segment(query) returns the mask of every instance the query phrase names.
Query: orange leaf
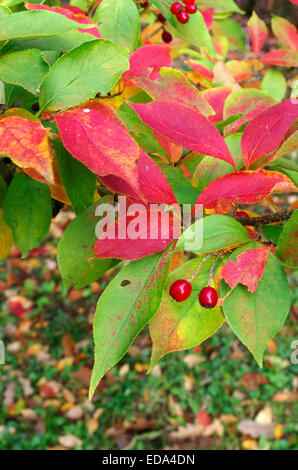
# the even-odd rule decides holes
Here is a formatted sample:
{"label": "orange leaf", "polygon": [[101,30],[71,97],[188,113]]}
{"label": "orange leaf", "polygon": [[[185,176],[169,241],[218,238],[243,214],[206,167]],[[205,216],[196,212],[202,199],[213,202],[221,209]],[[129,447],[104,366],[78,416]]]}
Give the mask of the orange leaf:
{"label": "orange leaf", "polygon": [[50,142],[48,138],[48,131],[39,122],[35,122],[16,116],[9,116],[0,120],[0,155],[7,155],[18,166],[24,169],[26,168],[34,170],[41,174],[48,183],[52,184],[54,180],[52,165],[53,154]]}

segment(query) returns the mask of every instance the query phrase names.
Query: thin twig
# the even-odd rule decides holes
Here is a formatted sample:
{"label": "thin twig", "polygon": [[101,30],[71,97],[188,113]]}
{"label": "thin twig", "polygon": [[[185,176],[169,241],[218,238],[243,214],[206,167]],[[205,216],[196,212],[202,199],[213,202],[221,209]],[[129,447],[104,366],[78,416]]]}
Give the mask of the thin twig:
{"label": "thin twig", "polygon": [[254,226],[256,227],[266,225],[271,223],[280,222],[281,222],[290,218],[291,216],[295,211],[296,210],[287,210],[272,214],[266,215],[259,217],[239,217],[235,216],[234,218],[243,225],[246,226]]}

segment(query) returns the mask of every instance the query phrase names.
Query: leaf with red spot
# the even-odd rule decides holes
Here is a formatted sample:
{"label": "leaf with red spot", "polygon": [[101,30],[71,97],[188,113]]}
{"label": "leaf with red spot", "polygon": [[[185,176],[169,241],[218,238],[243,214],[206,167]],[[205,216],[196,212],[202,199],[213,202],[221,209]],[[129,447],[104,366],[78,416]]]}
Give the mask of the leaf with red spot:
{"label": "leaf with red spot", "polygon": [[202,191],[197,201],[198,204],[203,204],[205,209],[212,209],[215,213],[223,214],[232,210],[235,204],[256,204],[266,198],[272,193],[294,191],[297,189],[291,180],[285,175],[278,172],[262,170],[256,171],[240,171],[235,173],[231,173],[223,176],[214,181]]}
{"label": "leaf with red spot", "polygon": [[[250,122],[244,131],[241,144],[243,156],[243,160],[246,168],[250,168],[253,163],[270,154],[271,154],[274,159],[274,153],[277,149],[285,134],[298,116],[298,108],[294,100],[288,99],[269,108],[258,115]],[[268,163],[268,158],[266,160]]]}
{"label": "leaf with red spot", "polygon": [[170,296],[169,291],[172,283],[179,279],[189,279],[198,267],[201,261],[200,256],[186,263],[171,273],[163,295],[162,301],[159,309],[149,324],[151,337],[153,342],[153,347],[149,371],[151,371],[157,363],[160,358],[169,352],[182,350],[195,347],[204,341],[209,337],[221,326],[224,321],[221,308],[217,307],[210,310],[203,308],[198,301],[198,295],[201,289],[207,285],[211,267],[213,261],[210,259],[205,262],[197,275],[192,282],[192,291],[190,296],[184,302],[178,302]]}
{"label": "leaf with red spot", "polygon": [[281,66],[288,67],[298,67],[298,53],[294,50],[282,49],[278,49],[267,53],[263,55],[259,60],[265,64]]}
{"label": "leaf with red spot", "polygon": [[100,112],[87,107],[85,108],[75,108],[65,112],[56,115],[56,122],[65,148],[76,158],[87,166],[94,173],[101,176],[113,175],[125,179],[135,192],[139,194],[138,173],[137,161],[139,157],[140,149],[134,140],[125,129],[121,127],[104,112]]}
{"label": "leaf with red spot", "polygon": [[123,74],[124,83],[129,86],[130,80],[137,77],[141,77],[147,73],[150,68],[151,70],[150,77],[153,79],[158,76],[158,70],[162,67],[171,67],[172,63],[172,59],[170,53],[171,47],[167,45],[146,45],[139,48],[135,51],[133,53],[129,58],[130,66],[129,70]]}
{"label": "leaf with red spot", "polygon": [[272,22],[272,28],[273,32],[276,37],[285,48],[291,50],[298,51],[298,33],[296,27],[286,19],[278,16],[273,15]]}
{"label": "leaf with red spot", "polygon": [[87,17],[84,11],[78,8],[77,10],[71,10],[68,6],[60,7],[53,7],[45,5],[37,4],[32,4],[28,2],[25,2],[25,7],[29,10],[45,10],[50,11],[61,14],[72,20],[82,24],[90,24],[90,29],[82,29],[78,28],[78,31],[85,33],[87,32],[98,38],[102,37],[97,27],[92,20]]}
{"label": "leaf with red spot", "polygon": [[242,125],[249,121],[268,108],[274,105],[275,103],[274,99],[269,96],[267,92],[255,89],[241,89],[235,91],[229,95],[224,104],[223,117],[224,121],[231,116],[239,114],[244,114],[225,129],[231,134],[236,132],[240,129]]}
{"label": "leaf with red spot", "polygon": [[157,101],[146,104],[130,104],[139,115],[143,122],[160,134],[175,143],[185,148],[223,160],[229,163],[234,167],[236,167],[231,154],[223,138],[220,133],[212,123],[205,117],[192,108],[183,104],[172,102],[160,102]]}
{"label": "leaf with red spot", "polygon": [[252,15],[247,24],[251,38],[254,55],[255,59],[258,56],[262,48],[264,43],[268,37],[268,29],[264,21],[261,20],[258,16],[255,11],[254,11]]}
{"label": "leaf with red spot", "polygon": [[[223,308],[226,320],[232,330],[240,340],[251,352],[255,358],[259,366],[262,367],[263,357],[264,351],[268,342],[274,337],[284,324],[289,311],[291,294],[286,276],[277,258],[270,252],[265,267],[264,273],[254,293],[249,292],[246,286],[238,284],[225,299],[223,303]],[[259,247],[262,245],[252,242],[235,250],[229,259],[235,261],[238,255],[244,251]],[[231,289],[222,279],[221,284],[221,296],[225,297]]]}
{"label": "leaf with red spot", "polygon": [[48,183],[53,183],[54,176],[52,166],[53,151],[48,136],[48,130],[42,126],[41,122],[33,121],[17,116],[3,117],[0,121],[0,156],[8,156],[18,166],[22,168],[30,168],[40,173]]}
{"label": "leaf with red spot", "polygon": [[215,113],[212,108],[203,98],[202,95],[190,81],[186,77],[181,71],[163,67],[159,71],[158,76],[153,79],[147,76],[139,77],[133,80],[134,84],[142,88],[156,101],[173,101],[191,106],[192,106],[204,115],[208,116]]}
{"label": "leaf with red spot", "polygon": [[226,86],[228,87],[223,87],[211,88],[203,91],[201,95],[212,107],[215,111],[215,115],[210,115],[209,118],[210,122],[216,123],[221,121],[224,119],[223,114],[225,101],[232,92],[233,90],[233,86]]}
{"label": "leaf with red spot", "polygon": [[[98,258],[110,258],[130,260],[136,260],[161,251],[168,247],[174,238],[175,229],[180,229],[180,221],[173,216],[173,212],[162,208],[159,210],[152,207],[150,209],[142,204],[136,203],[129,206],[129,207],[124,215],[120,215],[116,221],[109,221],[107,217],[102,219],[102,224],[98,230],[98,240],[95,245],[95,256]],[[177,231],[176,239],[179,236]]]}
{"label": "leaf with red spot", "polygon": [[233,289],[236,285],[240,283],[247,286],[250,292],[255,292],[258,286],[258,282],[260,281],[263,275],[267,259],[270,251],[270,247],[261,247],[245,251],[241,253],[237,256],[237,261],[230,261],[226,264],[224,266],[221,271],[221,276],[229,286]]}
{"label": "leaf with red spot", "polygon": [[122,269],[118,275],[112,280],[101,296],[97,305],[94,323],[95,357],[95,362],[91,380],[89,396],[90,400],[99,382],[106,372],[121,359],[135,338],[151,319],[159,307],[167,278],[171,251],[171,247],[165,251],[131,263]]}
{"label": "leaf with red spot", "polygon": [[[149,203],[164,204],[176,204],[177,202],[171,187],[160,169],[152,159],[140,148],[140,156],[138,160],[138,182],[140,189],[140,193],[143,200]],[[127,195],[135,199],[139,199],[139,196],[125,180],[111,175],[101,178],[102,183],[114,192]]]}

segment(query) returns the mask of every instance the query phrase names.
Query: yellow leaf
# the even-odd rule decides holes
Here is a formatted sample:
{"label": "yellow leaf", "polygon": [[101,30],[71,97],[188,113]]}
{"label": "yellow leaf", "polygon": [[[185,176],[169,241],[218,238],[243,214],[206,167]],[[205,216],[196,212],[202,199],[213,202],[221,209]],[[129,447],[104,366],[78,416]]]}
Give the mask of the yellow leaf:
{"label": "yellow leaf", "polygon": [[11,229],[6,224],[3,218],[3,211],[4,210],[0,209],[0,259],[1,259],[5,258],[8,254],[11,248],[13,241],[13,234]]}
{"label": "yellow leaf", "polygon": [[256,440],[248,439],[247,439],[242,442],[242,448],[245,450],[252,450],[257,449],[258,445],[258,443]]}
{"label": "yellow leaf", "polygon": [[283,436],[283,429],[281,424],[277,424],[274,431],[274,438],[277,440],[281,439]]}
{"label": "yellow leaf", "polygon": [[42,344],[36,343],[34,344],[28,348],[26,352],[26,356],[36,356],[38,353],[42,348]]}
{"label": "yellow leaf", "polygon": [[95,433],[99,426],[98,420],[92,417],[87,420],[86,425],[88,431],[91,436]]}
{"label": "yellow leaf", "polygon": [[135,365],[135,370],[139,373],[143,373],[141,372],[147,371],[148,367],[148,365],[140,363],[141,362],[137,362]]}
{"label": "yellow leaf", "polygon": [[61,371],[67,366],[71,366],[73,364],[74,358],[72,357],[67,357],[58,361],[58,364],[57,362],[56,366],[59,371]]}

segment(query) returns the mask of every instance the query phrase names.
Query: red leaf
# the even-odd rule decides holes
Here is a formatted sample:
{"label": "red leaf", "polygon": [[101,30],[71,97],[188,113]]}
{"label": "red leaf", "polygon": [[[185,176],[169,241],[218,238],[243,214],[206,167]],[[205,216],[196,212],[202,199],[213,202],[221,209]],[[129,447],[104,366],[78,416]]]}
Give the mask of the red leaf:
{"label": "red leaf", "polygon": [[209,81],[212,81],[213,79],[213,72],[211,71],[206,67],[196,62],[190,60],[186,60],[185,63],[191,67],[195,72],[202,76]]}
{"label": "red leaf", "polygon": [[171,67],[172,63],[172,59],[170,54],[171,46],[165,45],[161,45],[157,44],[155,45],[146,45],[139,48],[130,56],[130,69],[122,75],[126,86],[129,85],[130,78],[140,77],[145,74],[148,69],[153,69],[149,78],[153,79],[157,76],[156,73],[160,67]]}
{"label": "red leaf", "polygon": [[293,50],[283,49],[278,49],[270,52],[264,55],[260,58],[260,61],[266,64],[273,65],[283,66],[288,67],[297,67],[298,65],[298,54],[297,52]]}
{"label": "red leaf", "polygon": [[[127,215],[120,216],[115,223],[112,223],[107,226],[107,232],[112,234],[106,237],[106,232],[102,233],[95,245],[95,256],[98,258],[112,258],[130,260],[136,260],[141,258],[161,251],[168,247],[173,239],[173,217],[164,211],[159,212],[151,208],[150,212],[143,204],[137,209],[137,213],[132,213],[132,205],[127,211]],[[136,231],[138,232],[137,238],[133,238],[128,234]]]}
{"label": "red leaf", "polygon": [[75,108],[56,115],[56,121],[64,145],[69,152],[96,174],[102,176],[113,175],[125,179],[135,192],[139,194],[138,173],[137,161],[139,157],[140,149],[134,140],[124,128],[119,126],[116,121],[110,119],[110,112],[105,112],[106,107],[102,106],[103,112],[96,111],[88,107],[84,108]]}
{"label": "red leaf", "polygon": [[246,374],[242,376],[242,384],[249,390],[253,390],[257,388],[258,386],[263,385],[268,383],[268,379],[264,376],[261,374],[252,372],[250,373],[246,373]]}
{"label": "red leaf", "polygon": [[258,286],[258,281],[260,281],[263,275],[267,259],[270,252],[270,247],[261,247],[242,252],[237,257],[237,261],[230,261],[226,264],[224,266],[221,271],[221,276],[229,285],[233,289],[236,285],[240,283],[247,286],[250,292],[255,292]]}
{"label": "red leaf", "polygon": [[53,183],[54,178],[52,165],[53,151],[48,136],[48,130],[39,122],[32,121],[18,116],[9,116],[0,119],[0,154],[7,155],[18,167],[31,169],[40,173],[45,180],[49,183]]}
{"label": "red leaf", "polygon": [[102,38],[102,37],[98,29],[92,21],[86,15],[84,11],[79,8],[75,7],[66,6],[62,7],[51,7],[46,5],[36,4],[32,4],[28,2],[25,2],[25,7],[29,10],[46,10],[61,14],[65,16],[69,19],[77,22],[83,24],[89,24],[94,27],[87,29],[79,29],[77,30],[83,33],[88,33],[98,38]]}
{"label": "red leaf", "polygon": [[243,133],[241,145],[245,167],[248,168],[255,162],[266,155],[274,152],[278,147],[283,137],[291,125],[298,116],[298,108],[291,98],[269,108],[261,113],[250,122]]}
{"label": "red leaf", "polygon": [[206,410],[202,409],[196,416],[195,420],[197,425],[198,424],[203,426],[207,426],[211,424],[212,420],[210,415]]}
{"label": "red leaf", "polygon": [[204,209],[211,209],[220,214],[224,214],[232,210],[235,204],[255,204],[266,198],[272,193],[280,192],[295,191],[296,189],[292,181],[286,176],[278,172],[261,170],[256,171],[241,171],[225,175],[219,178],[207,186],[202,192],[198,198],[197,203],[204,205]]}
{"label": "red leaf", "polygon": [[[194,107],[197,111],[206,116],[208,116],[213,113],[213,110],[207,102],[202,98],[202,94],[200,92],[186,77],[183,73],[173,69],[162,67],[156,74],[157,76],[153,79],[148,76],[143,75],[142,77],[138,77],[132,80],[133,84],[138,87],[142,88],[156,101],[177,102],[189,106]],[[146,75],[152,74],[150,68]]]}
{"label": "red leaf", "polygon": [[205,10],[200,12],[202,15],[206,25],[207,29],[210,30],[212,26],[213,20],[214,9],[212,8],[208,8]]}
{"label": "red leaf", "polygon": [[244,124],[252,119],[271,106],[275,105],[275,101],[270,96],[263,92],[255,89],[242,89],[234,92],[225,103],[224,110],[224,118],[225,120],[232,115],[243,114],[241,117],[228,126],[226,128],[227,133],[231,134],[237,132],[242,126]]}
{"label": "red leaf", "polygon": [[203,91],[201,95],[212,107],[216,114],[208,117],[209,121],[213,123],[219,122],[223,120],[223,113],[225,101],[227,97],[231,94],[234,88],[231,86],[226,86],[228,87],[223,87],[211,88]]}
{"label": "red leaf", "polygon": [[298,52],[298,35],[296,27],[291,23],[284,18],[276,16],[273,16],[272,21],[272,29],[274,34],[280,42],[286,49],[290,49]]}
{"label": "red leaf", "polygon": [[175,102],[160,102],[157,101],[146,104],[130,104],[139,115],[143,122],[160,134],[175,143],[185,148],[223,160],[231,164],[235,169],[235,164],[228,148],[223,138],[218,130],[202,115],[192,108]]}
{"label": "red leaf", "polygon": [[183,147],[180,146],[172,142],[166,138],[157,133],[157,132],[153,131],[153,133],[156,138],[160,144],[165,150],[171,162],[174,163],[178,161],[181,157],[183,153]]}
{"label": "red leaf", "polygon": [[254,11],[250,19],[247,24],[251,38],[253,48],[254,56],[254,58],[258,56],[261,50],[264,43],[268,37],[268,30],[266,25],[258,16]]}
{"label": "red leaf", "polygon": [[[163,204],[176,204],[177,202],[171,187],[162,172],[153,160],[140,148],[140,156],[138,162],[138,181],[141,195],[143,200],[149,203]],[[104,184],[106,186],[116,193],[123,194],[139,200],[139,196],[123,179],[109,175],[100,179]]]}

